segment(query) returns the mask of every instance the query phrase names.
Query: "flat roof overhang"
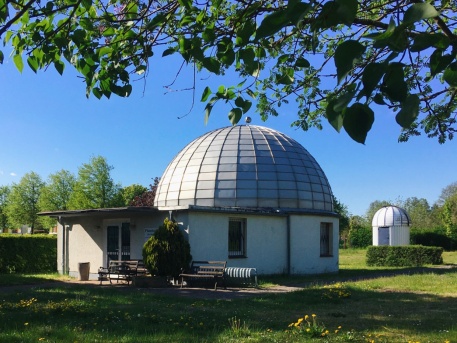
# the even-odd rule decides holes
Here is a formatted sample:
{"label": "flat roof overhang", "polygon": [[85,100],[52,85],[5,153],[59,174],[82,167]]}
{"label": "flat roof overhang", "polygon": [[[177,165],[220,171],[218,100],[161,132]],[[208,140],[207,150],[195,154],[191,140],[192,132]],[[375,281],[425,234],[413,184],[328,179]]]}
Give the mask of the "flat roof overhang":
{"label": "flat roof overhang", "polygon": [[41,216],[48,216],[52,218],[68,218],[85,217],[89,217],[120,216],[133,215],[131,214],[140,215],[146,215],[155,214],[160,212],[157,208],[153,207],[120,207],[116,208],[105,208],[95,209],[73,210],[51,211],[37,213]]}

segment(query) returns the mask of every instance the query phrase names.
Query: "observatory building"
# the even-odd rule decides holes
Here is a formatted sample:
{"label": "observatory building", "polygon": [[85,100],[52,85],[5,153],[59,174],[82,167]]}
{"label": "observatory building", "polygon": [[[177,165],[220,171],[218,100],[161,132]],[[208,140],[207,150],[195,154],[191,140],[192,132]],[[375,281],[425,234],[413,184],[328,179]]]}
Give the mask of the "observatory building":
{"label": "observatory building", "polygon": [[324,172],[310,153],[296,141],[281,133],[269,128],[251,125],[238,125],[215,130],[198,137],[187,145],[172,159],[162,176],[158,187],[153,207],[130,207],[42,213],[59,219],[58,236],[58,268],[61,273],[77,274],[78,262],[90,262],[91,279],[95,277],[99,266],[105,266],[110,259],[141,259],[143,244],[167,217],[176,221],[189,241],[193,260],[225,260],[228,267],[256,268],[259,274],[310,274],[336,272],[338,267],[339,220],[333,208],[333,197],[331,188]]}
{"label": "observatory building", "polygon": [[385,206],[378,210],[373,217],[372,223],[373,245],[377,246],[380,245],[389,245],[393,246],[408,245],[410,244],[410,229],[411,221],[409,216],[405,210],[396,206]]}

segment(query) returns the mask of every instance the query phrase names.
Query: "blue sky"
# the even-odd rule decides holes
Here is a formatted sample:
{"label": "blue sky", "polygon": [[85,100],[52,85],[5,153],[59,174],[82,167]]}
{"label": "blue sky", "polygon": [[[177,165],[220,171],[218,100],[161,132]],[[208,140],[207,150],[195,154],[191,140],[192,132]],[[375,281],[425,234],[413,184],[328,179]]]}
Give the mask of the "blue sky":
{"label": "blue sky", "polygon": [[[228,106],[216,106],[207,125],[204,124],[204,104],[200,103],[200,96],[205,85],[209,83],[214,90],[222,81],[210,77],[198,82],[194,109],[182,119],[192,106],[192,93],[178,90],[192,86],[192,70],[185,71],[173,86],[175,92],[168,92],[163,86],[173,82],[179,66],[168,59],[154,61],[146,85],[141,81],[134,82],[134,93],[128,98],[113,97],[108,99],[85,98],[85,84],[68,65],[62,77],[53,69],[35,74],[25,66],[23,75],[17,71],[11,61],[6,60],[0,67],[0,92],[1,96],[0,115],[0,185],[10,185],[18,182],[25,173],[35,171],[45,180],[49,175],[65,168],[77,175],[78,167],[94,156],[103,155],[114,168],[112,172],[113,179],[125,186],[136,183],[148,186],[155,176],[160,176],[174,156],[189,142],[208,131],[230,125],[227,118]],[[363,215],[373,200],[394,200],[412,197],[425,198],[433,205],[444,187],[457,180],[457,139],[440,146],[436,140],[421,136],[404,143],[397,142],[400,129],[392,113],[382,110],[375,114],[375,122],[364,146],[352,141],[345,132],[339,134],[327,124],[322,132],[315,129],[305,132],[289,126],[296,119],[293,108],[283,108],[279,117],[262,122],[258,114],[251,112],[252,124],[266,126],[285,133],[299,142],[313,155],[325,172],[336,197],[347,206],[351,214]],[[197,75],[198,81],[207,75]],[[224,83],[230,85],[230,79]]]}

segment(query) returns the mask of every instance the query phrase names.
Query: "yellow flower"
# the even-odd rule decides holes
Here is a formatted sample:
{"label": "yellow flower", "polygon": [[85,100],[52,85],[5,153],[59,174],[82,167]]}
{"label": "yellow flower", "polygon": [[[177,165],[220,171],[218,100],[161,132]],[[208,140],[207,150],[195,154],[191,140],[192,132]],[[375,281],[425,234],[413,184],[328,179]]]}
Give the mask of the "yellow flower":
{"label": "yellow flower", "polygon": [[307,327],[306,332],[310,332],[311,330],[312,329],[308,328]]}
{"label": "yellow flower", "polygon": [[312,314],[312,317],[315,318],[316,316],[316,314]]}
{"label": "yellow flower", "polygon": [[335,332],[336,335],[339,331],[340,330],[338,330],[333,331]]}
{"label": "yellow flower", "polygon": [[343,326],[338,326],[338,329],[341,329],[342,327]]}
{"label": "yellow flower", "polygon": [[306,320],[310,317],[308,315],[305,315],[304,319]]}
{"label": "yellow flower", "polygon": [[27,322],[23,324],[26,326],[30,324]]}
{"label": "yellow flower", "polygon": [[297,322],[297,324],[301,324],[299,323],[303,322],[303,318],[299,318]]}

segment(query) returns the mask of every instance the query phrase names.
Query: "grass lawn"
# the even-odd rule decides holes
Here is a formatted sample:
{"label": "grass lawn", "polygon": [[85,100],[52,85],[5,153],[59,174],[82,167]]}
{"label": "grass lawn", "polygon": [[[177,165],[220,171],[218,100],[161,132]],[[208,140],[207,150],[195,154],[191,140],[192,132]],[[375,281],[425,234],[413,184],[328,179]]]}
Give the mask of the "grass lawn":
{"label": "grass lawn", "polygon": [[[270,294],[231,300],[209,300],[154,294],[153,290],[129,288],[97,287],[75,284],[70,286],[57,283],[55,287],[49,288],[39,284],[59,277],[54,275],[22,276],[0,275],[1,284],[19,285],[21,280],[25,283],[36,283],[34,287],[0,288],[0,342],[204,342],[422,342],[457,342],[457,269],[431,267],[424,270],[393,268],[370,268],[364,265],[365,250],[342,250],[340,256],[341,272],[337,275],[327,275],[289,278],[281,277],[261,278],[262,287],[283,283],[294,284],[306,283],[310,285],[302,290],[285,294]],[[457,253],[445,253],[444,264],[457,264]],[[393,271],[407,273],[392,276]]]}

